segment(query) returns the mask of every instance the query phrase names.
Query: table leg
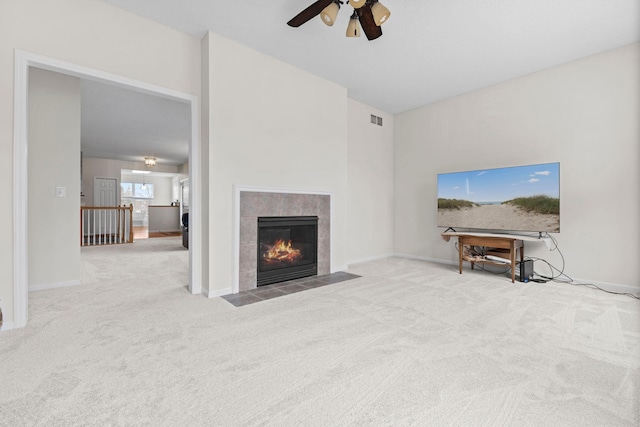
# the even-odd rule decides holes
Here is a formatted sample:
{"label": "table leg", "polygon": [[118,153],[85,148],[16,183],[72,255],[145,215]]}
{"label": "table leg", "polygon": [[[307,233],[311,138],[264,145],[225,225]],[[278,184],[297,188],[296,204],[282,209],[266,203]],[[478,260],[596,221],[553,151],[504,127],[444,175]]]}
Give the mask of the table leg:
{"label": "table leg", "polygon": [[515,283],[515,272],[516,264],[515,260],[516,258],[516,254],[515,241],[511,241],[510,255],[511,269],[512,275],[511,273],[512,279],[512,283]]}

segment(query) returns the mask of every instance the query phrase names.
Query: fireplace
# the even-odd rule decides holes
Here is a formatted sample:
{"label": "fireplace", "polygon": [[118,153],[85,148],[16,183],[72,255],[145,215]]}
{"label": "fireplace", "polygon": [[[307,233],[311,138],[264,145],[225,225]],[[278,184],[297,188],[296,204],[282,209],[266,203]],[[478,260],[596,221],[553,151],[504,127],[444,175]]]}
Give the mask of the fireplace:
{"label": "fireplace", "polygon": [[261,286],[302,277],[317,275],[318,216],[296,216],[294,217],[258,217],[257,272],[257,286]]}

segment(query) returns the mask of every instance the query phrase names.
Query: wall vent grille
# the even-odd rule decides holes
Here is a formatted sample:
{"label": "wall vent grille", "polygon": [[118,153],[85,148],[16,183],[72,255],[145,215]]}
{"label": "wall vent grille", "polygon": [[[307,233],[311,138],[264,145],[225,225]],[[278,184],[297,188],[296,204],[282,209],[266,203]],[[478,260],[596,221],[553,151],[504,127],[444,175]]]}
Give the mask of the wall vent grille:
{"label": "wall vent grille", "polygon": [[383,119],[380,117],[376,116],[372,114],[371,115],[371,123],[373,124],[377,124],[378,126],[382,126],[383,124]]}

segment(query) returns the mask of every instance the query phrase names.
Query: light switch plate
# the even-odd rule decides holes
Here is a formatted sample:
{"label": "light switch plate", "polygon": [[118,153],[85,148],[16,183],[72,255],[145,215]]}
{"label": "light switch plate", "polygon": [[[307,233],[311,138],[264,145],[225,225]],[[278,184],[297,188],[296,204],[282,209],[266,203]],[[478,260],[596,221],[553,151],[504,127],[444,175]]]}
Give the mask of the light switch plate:
{"label": "light switch plate", "polygon": [[67,197],[66,196],[66,188],[64,187],[56,187],[56,197],[61,198]]}

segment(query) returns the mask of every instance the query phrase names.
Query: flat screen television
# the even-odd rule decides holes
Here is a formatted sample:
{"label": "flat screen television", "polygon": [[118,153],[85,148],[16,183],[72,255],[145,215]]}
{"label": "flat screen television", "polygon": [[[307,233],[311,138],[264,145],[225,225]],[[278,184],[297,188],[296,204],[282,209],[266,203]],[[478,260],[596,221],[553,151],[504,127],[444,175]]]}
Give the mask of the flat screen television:
{"label": "flat screen television", "polygon": [[560,163],[555,163],[538,164],[437,174],[438,211],[437,216],[437,226],[458,229],[471,229],[500,231],[543,232],[560,232]]}

